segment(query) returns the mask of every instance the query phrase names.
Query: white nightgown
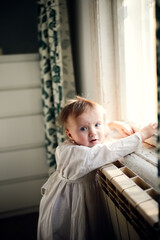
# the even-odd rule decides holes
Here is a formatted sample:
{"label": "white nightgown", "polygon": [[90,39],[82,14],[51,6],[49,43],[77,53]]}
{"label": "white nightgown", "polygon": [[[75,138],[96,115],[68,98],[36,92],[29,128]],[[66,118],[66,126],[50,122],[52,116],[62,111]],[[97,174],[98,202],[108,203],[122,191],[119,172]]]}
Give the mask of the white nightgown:
{"label": "white nightgown", "polygon": [[136,133],[128,137],[118,140],[111,144],[98,144],[91,148],[83,146],[79,146],[71,143],[68,141],[57,147],[56,152],[57,169],[49,178],[42,188],[43,192],[43,196],[40,203],[38,226],[38,240],[75,240],[112,239],[109,235],[109,231],[105,209],[103,196],[97,180],[96,169],[104,165],[112,162],[137,150],[141,145],[141,137],[139,133]]}

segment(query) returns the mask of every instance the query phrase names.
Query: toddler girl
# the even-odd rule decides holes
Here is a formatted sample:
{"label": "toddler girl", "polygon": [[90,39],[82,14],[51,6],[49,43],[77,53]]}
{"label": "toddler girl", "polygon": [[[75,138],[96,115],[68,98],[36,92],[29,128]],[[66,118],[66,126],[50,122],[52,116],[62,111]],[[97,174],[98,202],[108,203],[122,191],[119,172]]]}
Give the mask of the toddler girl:
{"label": "toddler girl", "polygon": [[[64,128],[68,138],[64,143],[57,147],[56,154],[57,169],[50,177],[43,187],[43,196],[40,203],[39,219],[38,224],[38,240],[71,240],[114,239],[109,234],[109,230],[102,191],[97,180],[96,170],[106,164],[110,163],[135,151],[141,146],[141,142],[150,137],[156,132],[156,124],[151,124],[146,127],[140,132],[134,133],[130,126],[121,122],[113,122],[106,124],[105,114],[103,109],[99,104],[81,97],[69,101],[62,110],[60,116],[60,121]],[[106,132],[108,126],[111,130],[115,129],[127,137],[121,139],[109,144],[104,143]]]}

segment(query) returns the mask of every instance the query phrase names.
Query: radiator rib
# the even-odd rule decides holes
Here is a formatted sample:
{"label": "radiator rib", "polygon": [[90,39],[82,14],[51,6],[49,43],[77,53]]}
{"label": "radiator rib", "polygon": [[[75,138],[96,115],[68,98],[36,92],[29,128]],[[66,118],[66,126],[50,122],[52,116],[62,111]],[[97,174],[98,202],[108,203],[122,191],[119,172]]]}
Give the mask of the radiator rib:
{"label": "radiator rib", "polygon": [[[158,195],[155,189],[154,189],[141,178],[128,168],[123,165],[120,161],[117,161],[112,164],[104,165],[98,172],[98,176],[99,182],[102,188],[108,202],[109,209],[113,224],[114,224],[112,213],[115,219],[115,214],[113,210],[110,206],[110,201],[114,202],[114,207],[116,208],[117,220],[118,221],[118,216],[123,215],[126,226],[124,230],[120,229],[125,225],[120,222],[118,222],[119,234],[115,233],[117,239],[133,239],[133,236],[128,229],[133,227],[135,231],[134,232],[138,235],[136,239],[153,239],[160,240],[160,228],[158,214]],[[122,216],[120,220],[122,221]]]}

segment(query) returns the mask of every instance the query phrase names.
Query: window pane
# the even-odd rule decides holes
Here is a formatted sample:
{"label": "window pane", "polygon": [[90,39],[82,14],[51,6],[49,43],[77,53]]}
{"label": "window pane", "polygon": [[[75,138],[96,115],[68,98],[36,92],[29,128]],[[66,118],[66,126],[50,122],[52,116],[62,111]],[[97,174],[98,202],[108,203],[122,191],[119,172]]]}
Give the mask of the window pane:
{"label": "window pane", "polygon": [[133,121],[142,124],[157,120],[157,96],[156,83],[155,40],[155,10],[154,1],[140,0],[128,0],[123,2],[123,6],[126,10],[126,15],[124,21],[124,49],[125,69],[126,105],[126,120]]}

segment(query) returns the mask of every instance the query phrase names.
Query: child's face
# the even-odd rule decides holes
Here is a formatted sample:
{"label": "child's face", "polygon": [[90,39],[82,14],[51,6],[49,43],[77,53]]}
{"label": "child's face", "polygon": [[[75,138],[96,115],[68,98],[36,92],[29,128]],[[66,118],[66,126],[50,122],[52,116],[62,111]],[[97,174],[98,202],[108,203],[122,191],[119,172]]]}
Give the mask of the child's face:
{"label": "child's face", "polygon": [[96,108],[91,108],[82,113],[81,115],[75,118],[75,117],[71,115],[69,117],[68,116],[66,133],[70,139],[76,143],[77,145],[81,145],[89,147],[93,147],[95,145],[103,142],[105,134],[104,125],[103,113],[101,109],[98,107],[94,107]]}

